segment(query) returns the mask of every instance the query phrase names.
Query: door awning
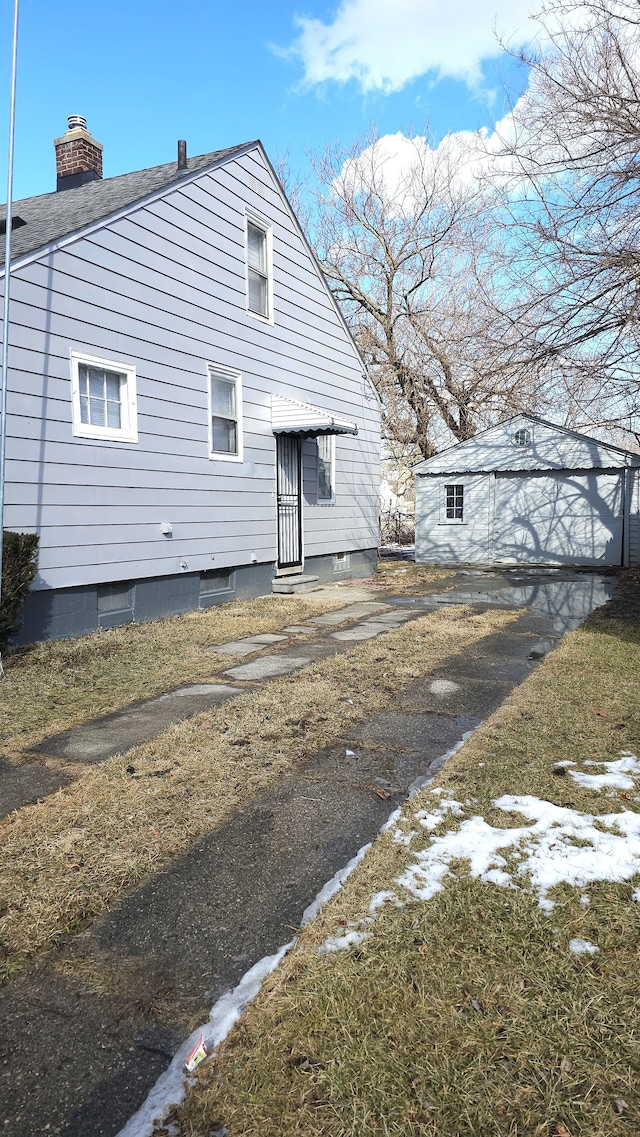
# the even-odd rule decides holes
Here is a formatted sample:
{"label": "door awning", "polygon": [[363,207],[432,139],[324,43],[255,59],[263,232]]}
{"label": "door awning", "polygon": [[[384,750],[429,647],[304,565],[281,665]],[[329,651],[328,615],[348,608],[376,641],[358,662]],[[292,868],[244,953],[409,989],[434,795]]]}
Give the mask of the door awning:
{"label": "door awning", "polygon": [[356,424],[316,406],[296,401],[282,396],[271,395],[272,417],[272,429],[274,433],[296,433],[308,437],[333,434],[348,434],[357,435],[358,429]]}

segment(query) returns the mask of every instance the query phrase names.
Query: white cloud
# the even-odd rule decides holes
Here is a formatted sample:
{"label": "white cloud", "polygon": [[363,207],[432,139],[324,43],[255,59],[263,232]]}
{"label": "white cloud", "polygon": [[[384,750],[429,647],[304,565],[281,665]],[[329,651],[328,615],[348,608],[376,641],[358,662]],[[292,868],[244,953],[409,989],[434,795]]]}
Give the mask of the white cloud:
{"label": "white cloud", "polygon": [[439,177],[443,177],[445,185],[452,176],[458,184],[470,184],[484,173],[494,176],[513,174],[512,159],[500,155],[506,143],[514,140],[514,113],[518,114],[527,96],[523,96],[512,112],[495,124],[493,130],[460,131],[448,134],[435,147],[423,136],[408,137],[401,132],[379,137],[356,158],[348,159],[339,176],[339,182],[349,188],[358,190],[360,182],[366,185],[372,169],[376,169],[378,183],[389,203],[396,202],[410,208],[412,197],[412,171],[420,167],[426,171],[432,171],[433,182],[437,187]]}
{"label": "white cloud", "polygon": [[501,54],[495,32],[521,44],[530,39],[534,30],[529,18],[535,7],[533,0],[450,0],[446,4],[438,0],[342,0],[331,23],[316,18],[296,16],[299,33],[289,52],[300,59],[304,68],[304,81],[312,86],[330,80],[345,82],[355,78],[364,90],[396,91],[415,78],[426,74],[463,80],[474,88],[481,82],[481,61]]}

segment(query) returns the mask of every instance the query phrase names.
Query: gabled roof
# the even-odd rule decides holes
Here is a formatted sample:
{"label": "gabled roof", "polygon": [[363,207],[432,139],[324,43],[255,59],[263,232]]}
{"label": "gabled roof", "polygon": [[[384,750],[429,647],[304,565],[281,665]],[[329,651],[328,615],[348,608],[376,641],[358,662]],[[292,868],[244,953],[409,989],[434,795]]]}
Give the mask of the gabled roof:
{"label": "gabled roof", "polygon": [[[518,414],[418,464],[413,470],[416,475],[483,473],[497,471],[610,469],[628,466],[640,466],[640,455],[557,425],[533,415]],[[529,442],[525,445],[517,445],[516,432],[529,431]]]}
{"label": "gabled roof", "polygon": [[[157,191],[189,179],[197,172],[227,159],[255,145],[251,142],[187,159],[187,170],[178,170],[176,161],[150,168],[92,182],[79,187],[32,197],[13,202],[13,217],[21,219],[25,224],[12,230],[12,261],[116,212]],[[0,265],[4,265],[5,249],[2,240],[0,252]],[[6,219],[6,204],[0,207],[0,221]]]}

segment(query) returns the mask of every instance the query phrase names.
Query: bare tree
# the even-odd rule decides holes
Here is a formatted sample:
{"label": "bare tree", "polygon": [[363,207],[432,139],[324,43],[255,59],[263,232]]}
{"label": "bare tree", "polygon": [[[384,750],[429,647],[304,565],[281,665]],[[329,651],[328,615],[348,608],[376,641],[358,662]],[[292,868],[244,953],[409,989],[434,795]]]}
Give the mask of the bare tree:
{"label": "bare tree", "polygon": [[531,368],[526,375],[517,360],[518,333],[500,291],[504,280],[495,224],[484,187],[479,186],[452,145],[431,149],[422,138],[409,139],[411,161],[396,162],[386,141],[373,136],[358,143],[350,152],[335,147],[313,163],[319,186],[312,237],[325,273],[377,382],[385,410],[385,431],[388,443],[427,457],[452,440],[466,440],[480,428],[511,411],[532,407],[537,388]]}
{"label": "bare tree", "polygon": [[636,0],[562,0],[546,4],[538,17],[548,44],[542,52],[521,54],[530,69],[529,90],[513,111],[514,136],[506,141],[500,160],[512,159],[512,174],[508,181],[509,238],[517,314],[525,352],[535,361],[548,361],[564,375],[568,409],[579,408],[581,422],[610,426],[629,424],[637,410],[640,391],[638,364],[640,305],[640,3]]}

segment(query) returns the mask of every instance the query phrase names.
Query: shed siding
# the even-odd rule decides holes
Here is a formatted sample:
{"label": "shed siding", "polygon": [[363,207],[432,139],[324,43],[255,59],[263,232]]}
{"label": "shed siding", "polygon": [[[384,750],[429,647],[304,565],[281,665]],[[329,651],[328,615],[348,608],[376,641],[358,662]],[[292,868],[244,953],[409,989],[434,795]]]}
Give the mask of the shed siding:
{"label": "shed siding", "polygon": [[628,565],[640,565],[640,469],[630,470],[630,485],[628,515]]}
{"label": "shed siding", "polygon": [[[271,392],[318,405],[358,424],[359,436],[336,439],[336,504],[318,506],[310,492],[303,504],[306,555],[373,548],[377,543],[379,408],[363,380],[361,363],[257,148],[149,205],[17,270],[12,278],[7,459],[6,527],[41,532],[38,590],[242,565],[276,559],[275,441],[271,428]],[[70,350],[78,350],[136,365],[139,443],[90,441],[72,436]],[[208,458],[207,362],[238,369],[243,381],[244,462],[227,462]],[[273,225],[273,327],[247,314],[245,303],[244,209],[246,205]],[[164,520],[174,525],[171,539],[159,532]]]}
{"label": "shed siding", "polygon": [[[627,452],[584,435],[575,434],[527,415],[519,415],[446,450],[416,467],[416,473],[438,474],[443,473],[541,470],[575,470],[606,469],[628,465],[630,456]],[[516,433],[523,429],[529,432],[531,439],[530,446],[515,445]]]}
{"label": "shed siding", "polygon": [[[487,562],[491,560],[490,536],[492,517],[492,475],[468,474],[454,477],[448,475],[418,476],[416,500],[416,561],[430,563],[444,563]],[[464,486],[464,510],[462,523],[447,520],[445,514],[445,487],[451,484]]]}

